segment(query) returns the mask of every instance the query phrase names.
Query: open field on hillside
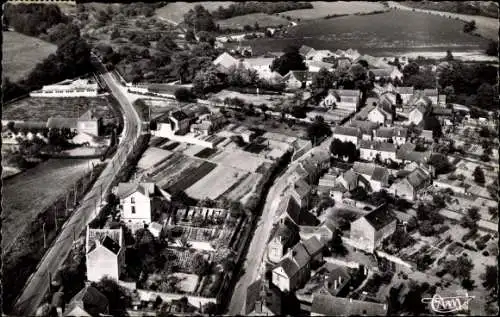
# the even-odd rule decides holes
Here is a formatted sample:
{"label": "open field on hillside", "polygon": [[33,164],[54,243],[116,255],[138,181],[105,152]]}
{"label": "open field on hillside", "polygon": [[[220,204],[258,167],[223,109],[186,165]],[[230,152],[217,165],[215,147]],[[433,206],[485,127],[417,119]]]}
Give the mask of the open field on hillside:
{"label": "open field on hillside", "polygon": [[290,22],[284,18],[279,16],[262,13],[252,13],[254,14],[249,14],[218,21],[216,23],[220,25],[221,29],[229,28],[230,29],[243,29],[244,25],[249,25],[253,27],[256,22],[258,23],[260,27],[270,27],[282,25],[286,25]]}
{"label": "open field on hillside", "polygon": [[[2,247],[8,246],[31,220],[40,212],[44,210],[53,202],[72,188],[74,183],[87,172],[89,171],[89,161],[77,159],[51,159],[36,166],[12,178],[3,181],[2,196],[3,196],[2,205]],[[57,186],[46,186],[49,184],[57,184]]]}
{"label": "open field on hillside", "polygon": [[101,116],[105,119],[115,118],[111,106],[111,100],[107,97],[85,98],[53,98],[29,97],[10,104],[2,108],[4,120],[44,121],[53,116],[68,117],[76,117],[80,116],[86,111],[90,109],[94,109],[97,116]]}
{"label": "open field on hillside", "polygon": [[42,61],[49,55],[56,52],[57,46],[34,37],[30,37],[14,31],[2,31],[3,38],[2,51],[3,56],[2,61],[2,77],[7,77],[13,81],[18,81],[27,75],[36,65],[38,63]]}
{"label": "open field on hillside", "polygon": [[340,15],[362,13],[368,13],[370,12],[383,10],[386,8],[381,3],[364,1],[337,1],[333,2],[313,1],[313,9],[308,9],[294,10],[280,13],[281,16],[289,16],[292,18],[304,20],[322,18],[331,15]]}
{"label": "open field on hillside", "polygon": [[213,11],[217,10],[221,6],[226,7],[234,3],[229,1],[208,1],[204,2],[175,2],[169,3],[165,6],[161,8],[156,10],[156,16],[178,23],[183,21],[184,14],[194,7],[199,4],[209,11]]}

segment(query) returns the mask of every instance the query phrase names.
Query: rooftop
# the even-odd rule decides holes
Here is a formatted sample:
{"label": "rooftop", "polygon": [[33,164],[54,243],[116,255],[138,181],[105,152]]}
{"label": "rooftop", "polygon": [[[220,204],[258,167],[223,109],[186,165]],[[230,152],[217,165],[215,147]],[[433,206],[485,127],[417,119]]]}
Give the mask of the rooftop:
{"label": "rooftop", "polygon": [[361,131],[359,128],[351,127],[340,126],[336,126],[334,129],[333,134],[342,135],[352,136],[359,137],[361,133]]}
{"label": "rooftop", "polygon": [[388,209],[386,205],[385,204],[378,207],[363,217],[377,230],[379,230],[396,220],[395,215],[389,210]]}

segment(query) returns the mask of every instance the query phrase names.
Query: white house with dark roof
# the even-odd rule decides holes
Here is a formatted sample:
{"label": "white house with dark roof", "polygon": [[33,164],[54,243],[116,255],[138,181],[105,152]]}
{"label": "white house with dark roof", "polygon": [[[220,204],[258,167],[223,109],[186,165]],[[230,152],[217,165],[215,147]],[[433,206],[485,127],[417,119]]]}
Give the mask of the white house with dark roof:
{"label": "white house with dark roof", "polygon": [[326,294],[315,294],[313,297],[310,316],[386,316],[388,313],[388,309],[386,304],[382,304],[371,302],[338,297]]}
{"label": "white house with dark roof", "polygon": [[414,94],[414,87],[396,87],[395,92],[400,95],[404,105],[408,104],[409,100],[411,99]]}
{"label": "white house with dark roof", "polygon": [[431,185],[432,179],[432,172],[422,167],[418,167],[411,172],[404,178],[400,181],[396,182],[390,187],[389,192],[394,194],[396,196],[410,201],[414,201],[417,199],[419,191],[426,188]]}
{"label": "white house with dark roof", "polygon": [[323,61],[323,59],[336,56],[335,55],[335,54],[329,50],[315,50],[313,49],[306,54],[305,58],[306,62],[307,60],[318,61]]}
{"label": "white house with dark roof", "polygon": [[424,89],[422,94],[429,98],[432,102],[432,105],[438,105],[439,101],[439,96],[438,89],[436,88],[432,89]]}
{"label": "white house with dark roof", "polygon": [[361,132],[361,139],[366,140],[372,140],[373,138],[374,131],[379,128],[379,124],[370,121],[358,120],[353,120],[349,122],[349,127],[359,128]]}
{"label": "white house with dark roof", "polygon": [[336,89],[330,89],[326,97],[320,102],[320,106],[325,107],[332,107],[337,109],[341,109],[353,112],[357,111],[360,104],[361,96],[361,90]]}
{"label": "white house with dark roof", "polygon": [[86,239],[86,256],[87,280],[97,282],[105,276],[117,280],[119,280],[125,261],[125,252],[122,228],[116,229],[93,229],[87,226]]}
{"label": "white house with dark roof", "polygon": [[407,128],[401,127],[395,127],[394,130],[392,139],[394,144],[397,146],[400,146],[406,143],[407,141],[408,136],[408,132]]}
{"label": "white house with dark roof", "polygon": [[391,108],[385,107],[379,104],[374,108],[370,111],[368,112],[367,119],[372,122],[381,125],[388,125],[392,124],[393,118],[393,116],[391,112]]}
{"label": "white house with dark roof", "polygon": [[235,67],[239,65],[240,61],[232,56],[226,52],[224,52],[219,56],[212,62],[213,64],[214,65],[220,68],[220,70],[224,71],[228,71],[231,67]]}
{"label": "white house with dark roof", "polygon": [[291,71],[283,76],[282,82],[284,82],[289,90],[294,90],[310,86],[311,85],[313,76],[317,73],[306,70],[306,71],[291,70]]}
{"label": "white house with dark roof", "polygon": [[353,246],[364,251],[372,253],[379,244],[386,238],[390,236],[395,232],[396,228],[397,219],[393,213],[389,210],[385,204],[377,208],[366,215],[352,222],[350,230],[350,240]]}
{"label": "white house with dark roof", "polygon": [[382,127],[374,131],[373,141],[378,142],[391,142],[393,139],[394,133],[394,129],[392,128],[386,128]]}
{"label": "white house with dark roof", "polygon": [[361,140],[359,148],[360,150],[360,158],[364,160],[371,161],[375,160],[378,156],[381,161],[387,161],[389,160],[396,161],[396,147],[394,144],[385,142],[378,142],[363,140]]}
{"label": "white house with dark roof", "polygon": [[351,142],[358,147],[360,138],[362,137],[362,134],[360,129],[355,127],[337,126],[336,126],[333,131],[333,138],[339,140],[343,142]]}
{"label": "white house with dark roof", "polygon": [[96,136],[99,136],[103,123],[102,118],[96,115],[94,109],[90,109],[79,117],[70,118],[68,117],[50,117],[47,121],[46,127],[50,129],[63,129],[65,128],[78,133],[85,133]]}
{"label": "white house with dark roof", "polygon": [[278,263],[283,257],[289,249],[298,242],[298,227],[294,223],[289,220],[285,218],[280,221],[276,226],[276,230],[268,244],[267,255],[268,260],[273,263]]}
{"label": "white house with dark roof", "polygon": [[408,113],[408,122],[413,124],[418,125],[422,122],[427,111],[426,107],[422,105],[418,105],[413,107],[412,107],[410,111]]}

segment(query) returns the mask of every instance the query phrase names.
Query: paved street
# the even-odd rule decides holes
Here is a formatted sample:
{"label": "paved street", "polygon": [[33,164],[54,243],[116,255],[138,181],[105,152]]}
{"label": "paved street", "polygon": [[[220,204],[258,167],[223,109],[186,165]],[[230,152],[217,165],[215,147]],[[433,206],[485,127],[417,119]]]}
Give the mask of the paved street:
{"label": "paved street", "polygon": [[[281,195],[284,191],[288,183],[288,179],[298,162],[293,162],[287,169],[275,182],[268,193],[263,211],[258,223],[246,256],[246,259],[243,267],[244,273],[235,286],[228,309],[228,315],[245,314],[243,308],[245,305],[246,293],[248,286],[259,278],[259,274],[263,271],[261,267],[263,265],[264,255],[267,248],[267,243],[270,238],[273,225],[273,221],[280,201],[283,197]],[[318,146],[323,149],[328,147],[331,142],[332,138],[327,138],[323,143]],[[308,153],[301,158],[308,157]]]}
{"label": "paved street", "polygon": [[126,160],[127,155],[132,149],[139,135],[141,124],[140,118],[131,103],[125,88],[120,86],[116,79],[109,73],[99,75],[106,83],[114,96],[118,101],[122,109],[124,117],[124,128],[119,148],[113,158],[109,161],[107,166],[96,182],[93,188],[80,203],[81,205],[63,227],[63,229],[52,246],[46,253],[39,265],[36,272],[31,276],[17,301],[13,310],[13,313],[20,316],[29,316],[34,314],[49,286],[49,274],[53,275],[63,263],[68,255],[71,249],[74,236],[78,237],[85,229],[87,224],[94,218],[99,209],[99,205],[104,198],[104,194],[110,186],[120,168]]}

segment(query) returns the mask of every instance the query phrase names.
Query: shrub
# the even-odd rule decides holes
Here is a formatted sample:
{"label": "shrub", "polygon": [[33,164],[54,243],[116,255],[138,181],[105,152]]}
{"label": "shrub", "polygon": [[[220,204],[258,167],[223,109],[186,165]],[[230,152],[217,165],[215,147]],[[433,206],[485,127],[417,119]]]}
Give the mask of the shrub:
{"label": "shrub", "polygon": [[187,102],[192,101],[195,97],[195,96],[190,89],[184,88],[179,88],[174,93],[177,100],[183,102]]}
{"label": "shrub", "polygon": [[483,256],[489,256],[489,252],[486,250],[482,252]]}

